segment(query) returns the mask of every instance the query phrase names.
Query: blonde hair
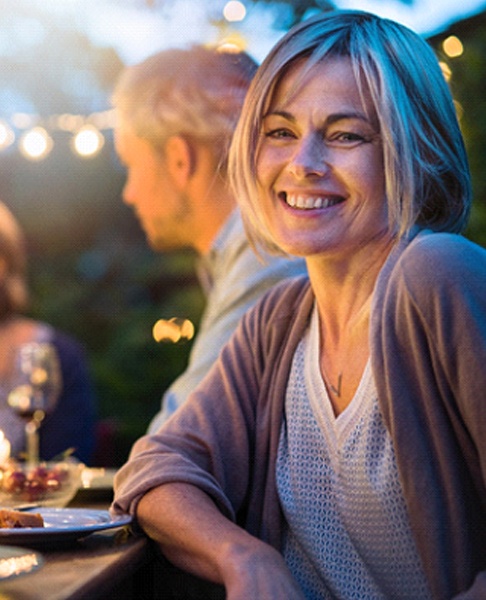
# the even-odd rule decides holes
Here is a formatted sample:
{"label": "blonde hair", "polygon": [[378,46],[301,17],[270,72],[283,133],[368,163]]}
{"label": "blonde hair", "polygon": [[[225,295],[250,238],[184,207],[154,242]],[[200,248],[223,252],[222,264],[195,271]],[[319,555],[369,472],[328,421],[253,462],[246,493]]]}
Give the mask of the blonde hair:
{"label": "blonde hair", "polygon": [[26,242],[22,231],[12,212],[8,209],[6,205],[0,202],[0,321],[13,314],[19,313],[26,309],[28,302],[28,292],[26,279],[27,261]]}
{"label": "blonde hair", "polygon": [[384,171],[390,230],[402,235],[416,225],[439,231],[460,232],[465,227],[471,206],[471,185],[468,161],[452,97],[433,50],[418,34],[395,22],[361,11],[344,10],[323,13],[304,21],[289,31],[269,53],[259,69],[249,90],[233,140],[229,160],[229,174],[252,244],[277,253],[281,252],[270,237],[258,198],[256,179],[256,163],[263,116],[267,110],[277,85],[296,61],[307,60],[306,74],[312,73],[312,66],[331,57],[344,56],[350,59],[361,93],[370,92],[383,148]]}

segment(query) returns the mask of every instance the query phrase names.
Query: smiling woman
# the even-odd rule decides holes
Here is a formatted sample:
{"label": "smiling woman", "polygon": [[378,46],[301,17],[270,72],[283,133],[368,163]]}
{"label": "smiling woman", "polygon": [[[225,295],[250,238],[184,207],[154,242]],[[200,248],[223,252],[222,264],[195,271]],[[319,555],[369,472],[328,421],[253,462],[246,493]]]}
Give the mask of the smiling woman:
{"label": "smiling woman", "polygon": [[232,145],[230,163],[233,185],[254,247],[305,257],[309,275],[274,287],[244,318],[212,370],[177,413],[154,435],[141,439],[116,477],[114,511],[131,512],[172,563],[225,586],[228,599],[264,598],[421,599],[485,596],[486,474],[486,423],[483,417],[486,350],[486,251],[460,236],[470,210],[471,190],[467,158],[451,95],[433,51],[421,37],[399,24],[361,11],[335,11],[306,20],[281,39],[260,66],[249,90]]}
{"label": "smiling woman", "polygon": [[340,249],[354,253],[358,247],[367,245],[369,255],[374,245],[379,256],[381,245],[387,253],[393,231],[388,232],[382,161],[382,148],[368,92],[364,105],[349,58],[339,57],[316,66],[309,73],[305,61],[290,68],[284,81],[277,86],[262,125],[262,134],[258,145],[257,176],[259,191],[259,209],[265,213],[265,225],[275,244],[289,254],[309,256],[308,267],[321,253]]}

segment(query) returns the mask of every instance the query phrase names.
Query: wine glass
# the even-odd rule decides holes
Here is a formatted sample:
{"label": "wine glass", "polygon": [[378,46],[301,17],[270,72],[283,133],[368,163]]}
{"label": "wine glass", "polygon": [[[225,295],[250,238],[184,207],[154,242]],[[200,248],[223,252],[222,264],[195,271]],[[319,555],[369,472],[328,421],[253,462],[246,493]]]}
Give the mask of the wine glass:
{"label": "wine glass", "polygon": [[12,378],[11,390],[8,397],[8,404],[19,416],[26,420],[25,428],[27,461],[32,464],[37,464],[39,460],[39,428],[46,414],[52,411],[56,404],[60,393],[62,384],[59,358],[53,345],[45,342],[29,342],[19,346],[16,353]]}

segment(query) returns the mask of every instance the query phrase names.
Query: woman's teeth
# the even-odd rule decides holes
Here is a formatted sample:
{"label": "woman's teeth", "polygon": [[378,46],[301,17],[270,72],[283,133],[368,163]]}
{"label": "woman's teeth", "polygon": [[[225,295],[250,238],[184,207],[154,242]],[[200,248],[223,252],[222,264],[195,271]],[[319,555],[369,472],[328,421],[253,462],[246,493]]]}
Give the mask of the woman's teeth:
{"label": "woman's teeth", "polygon": [[326,208],[333,205],[339,203],[342,199],[335,197],[332,198],[328,197],[313,197],[298,195],[285,195],[285,201],[289,206],[302,209],[315,209]]}

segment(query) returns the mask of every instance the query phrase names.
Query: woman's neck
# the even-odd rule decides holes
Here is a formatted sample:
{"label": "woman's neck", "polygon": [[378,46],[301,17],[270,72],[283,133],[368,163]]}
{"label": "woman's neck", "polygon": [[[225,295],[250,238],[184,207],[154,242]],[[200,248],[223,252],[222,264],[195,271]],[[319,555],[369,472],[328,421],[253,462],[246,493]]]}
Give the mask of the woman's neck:
{"label": "woman's neck", "polygon": [[321,322],[327,336],[337,340],[343,335],[352,331],[367,321],[370,312],[373,293],[378,276],[395,243],[395,239],[387,238],[374,245],[369,245],[349,259],[325,255],[312,257],[307,259],[307,265],[309,276],[316,299]]}
{"label": "woman's neck", "polygon": [[344,410],[354,397],[369,357],[369,320],[374,289],[377,278],[393,246],[393,241],[388,239],[388,243],[374,246],[367,246],[364,252],[359,253],[346,262],[323,256],[307,261],[309,275],[315,295],[319,318],[320,360],[321,375],[328,390],[331,403],[336,417]]}

